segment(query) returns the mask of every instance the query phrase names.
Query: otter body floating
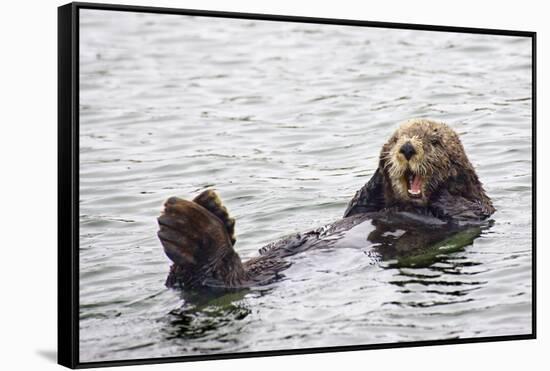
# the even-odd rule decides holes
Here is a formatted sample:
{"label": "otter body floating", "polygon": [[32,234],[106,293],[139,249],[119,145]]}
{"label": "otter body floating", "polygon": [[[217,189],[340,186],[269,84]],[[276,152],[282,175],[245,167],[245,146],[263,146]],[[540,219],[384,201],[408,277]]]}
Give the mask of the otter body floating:
{"label": "otter body floating", "polygon": [[[424,261],[435,253],[425,249],[430,246],[438,246],[458,232],[464,231],[456,241],[472,241],[487,224],[485,221],[495,210],[465,153],[457,134],[447,125],[429,120],[411,120],[401,125],[382,148],[377,169],[371,178],[355,195],[348,205],[343,218],[327,226],[304,233],[287,236],[260,249],[258,256],[243,263],[235,250],[235,222],[213,190],[204,191],[192,201],[171,197],[165,202],[163,212],[158,219],[159,227],[158,235],[166,254],[173,263],[166,282],[167,287],[197,288],[202,287],[242,288],[267,284],[279,278],[281,272],[290,265],[286,257],[315,248],[357,245],[366,240],[371,242],[382,259],[407,257],[407,261]],[[351,238],[360,230],[363,237]],[[410,259],[415,254],[425,258]]]}

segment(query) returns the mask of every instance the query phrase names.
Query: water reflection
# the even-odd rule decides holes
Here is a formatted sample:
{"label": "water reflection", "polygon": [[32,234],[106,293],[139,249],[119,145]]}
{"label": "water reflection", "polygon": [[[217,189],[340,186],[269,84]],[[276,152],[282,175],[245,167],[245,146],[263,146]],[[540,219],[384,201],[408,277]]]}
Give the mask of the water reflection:
{"label": "water reflection", "polygon": [[459,231],[434,230],[430,231],[415,229],[411,229],[405,230],[392,227],[378,225],[376,229],[368,237],[369,241],[374,242],[374,247],[383,260],[388,260],[395,259],[397,262],[388,264],[388,268],[405,267],[414,267],[419,268],[428,267],[436,263],[440,262],[445,258],[445,254],[449,254],[460,251],[466,246],[471,245],[476,238],[481,235],[482,227],[471,227],[467,229]]}
{"label": "water reflection", "polygon": [[165,336],[167,340],[178,338],[183,339],[195,339],[207,336],[225,326],[244,319],[252,312],[243,300],[249,290],[202,290],[190,292],[183,291],[181,296],[184,301],[182,306],[169,312],[167,318],[167,323],[164,329]]}
{"label": "water reflection", "polygon": [[[328,246],[363,248],[368,256],[379,261],[390,261],[385,265],[389,268],[410,267],[423,268],[438,262],[444,255],[460,251],[466,246],[471,245],[475,239],[481,235],[484,230],[488,230],[494,222],[491,220],[468,225],[460,225],[448,223],[427,215],[405,212],[385,212],[370,213],[343,219],[313,232]],[[320,243],[314,243],[315,247]]]}

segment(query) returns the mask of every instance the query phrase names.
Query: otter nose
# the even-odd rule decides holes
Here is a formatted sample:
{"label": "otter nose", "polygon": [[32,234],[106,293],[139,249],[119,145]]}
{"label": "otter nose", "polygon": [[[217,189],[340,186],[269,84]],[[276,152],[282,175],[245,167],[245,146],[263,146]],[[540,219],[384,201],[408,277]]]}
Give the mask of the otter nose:
{"label": "otter nose", "polygon": [[407,160],[411,160],[410,159],[416,152],[413,146],[410,142],[406,142],[406,143],[402,145],[399,152],[403,154]]}

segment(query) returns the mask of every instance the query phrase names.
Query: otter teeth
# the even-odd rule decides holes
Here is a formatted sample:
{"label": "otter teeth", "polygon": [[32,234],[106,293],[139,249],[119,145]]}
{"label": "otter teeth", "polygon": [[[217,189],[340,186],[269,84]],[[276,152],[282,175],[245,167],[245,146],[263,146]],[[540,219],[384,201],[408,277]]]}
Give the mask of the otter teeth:
{"label": "otter teeth", "polygon": [[416,197],[414,198],[421,196],[422,192],[421,187],[422,189],[422,177],[409,171],[406,176],[407,176],[407,181],[408,185],[407,189],[408,193],[411,197]]}

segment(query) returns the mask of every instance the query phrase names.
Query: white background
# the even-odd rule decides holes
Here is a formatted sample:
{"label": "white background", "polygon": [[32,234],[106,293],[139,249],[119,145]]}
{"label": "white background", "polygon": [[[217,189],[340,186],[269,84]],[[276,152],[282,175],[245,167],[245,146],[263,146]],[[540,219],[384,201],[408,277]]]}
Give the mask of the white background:
{"label": "white background", "polygon": [[[4,131],[0,133],[1,186],[0,273],[1,294],[0,319],[0,368],[4,370],[38,370],[61,369],[55,363],[56,341],[56,283],[57,235],[56,231],[57,145],[57,91],[57,7],[65,2],[55,0],[25,1],[12,1],[2,3],[0,29],[0,88],[2,93],[0,109],[0,125]],[[538,163],[538,268],[538,340],[381,350],[298,356],[292,356],[129,367],[124,369],[187,370],[282,370],[286,369],[349,370],[382,369],[437,370],[495,369],[502,370],[541,369],[549,351],[547,311],[549,274],[544,265],[548,260],[546,228],[548,216],[544,209],[547,204],[548,174],[543,170],[550,146],[546,145],[549,131],[545,125],[549,110],[547,94],[549,83],[550,23],[544,1],[494,1],[466,0],[444,1],[404,0],[360,1],[342,0],[325,2],[308,0],[249,0],[129,1],[119,0],[126,4],[322,17],[536,31],[538,35]]]}

